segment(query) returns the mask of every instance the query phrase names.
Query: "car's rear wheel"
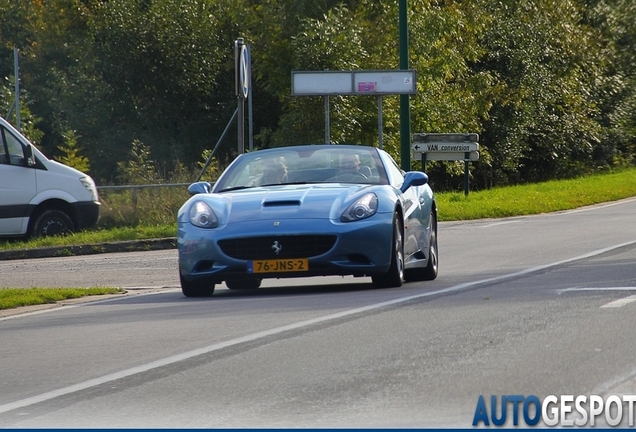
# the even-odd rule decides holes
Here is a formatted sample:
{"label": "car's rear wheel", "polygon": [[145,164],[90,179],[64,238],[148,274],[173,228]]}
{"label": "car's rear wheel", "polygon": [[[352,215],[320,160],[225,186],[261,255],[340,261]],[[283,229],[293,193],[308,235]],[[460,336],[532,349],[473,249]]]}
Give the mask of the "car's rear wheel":
{"label": "car's rear wheel", "polygon": [[215,284],[197,281],[197,282],[188,281],[182,276],[180,271],[180,282],[183,294],[187,297],[209,297],[213,295],[215,288]]}
{"label": "car's rear wheel", "polygon": [[425,268],[423,280],[433,280],[437,278],[438,272],[438,253],[437,230],[437,218],[435,213],[431,213],[431,231],[429,245],[429,257],[426,269]]}
{"label": "car's rear wheel", "polygon": [[437,230],[437,221],[436,214],[432,212],[430,222],[429,251],[427,266],[420,268],[410,269],[405,272],[405,277],[407,281],[412,281],[435,280],[438,274],[438,253]]}
{"label": "car's rear wheel", "polygon": [[394,214],[393,227],[393,251],[391,263],[388,271],[384,274],[372,276],[372,281],[375,286],[379,288],[383,288],[398,287],[402,285],[404,280],[404,264],[403,241],[402,226],[400,220],[399,214]]}
{"label": "car's rear wheel", "polygon": [[261,284],[261,279],[255,278],[242,278],[240,279],[234,279],[226,280],[225,283],[228,289],[235,290],[254,290],[259,288]]}

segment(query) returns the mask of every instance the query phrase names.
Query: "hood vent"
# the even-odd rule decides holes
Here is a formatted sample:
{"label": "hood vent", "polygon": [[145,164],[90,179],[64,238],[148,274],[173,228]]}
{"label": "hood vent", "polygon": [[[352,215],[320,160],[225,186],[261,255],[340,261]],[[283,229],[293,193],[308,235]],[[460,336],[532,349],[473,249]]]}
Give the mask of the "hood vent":
{"label": "hood vent", "polygon": [[275,201],[267,201],[263,203],[263,207],[274,207],[293,206],[300,206],[301,203],[300,200],[277,200]]}

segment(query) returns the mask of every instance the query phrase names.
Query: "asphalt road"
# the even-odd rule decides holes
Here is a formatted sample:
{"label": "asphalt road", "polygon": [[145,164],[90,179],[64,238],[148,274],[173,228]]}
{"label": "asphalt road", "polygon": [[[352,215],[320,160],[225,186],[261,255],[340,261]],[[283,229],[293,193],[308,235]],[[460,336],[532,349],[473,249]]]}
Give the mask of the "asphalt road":
{"label": "asphalt road", "polygon": [[105,254],[64,258],[0,261],[1,286],[113,285],[130,289],[131,295],[0,318],[0,426],[9,427],[471,427],[479,396],[524,395],[609,395],[636,394],[636,346],[633,334],[636,322],[636,199],[569,212],[517,218],[439,224],[440,275],[436,281],[406,284],[398,289],[373,289],[370,279],[338,278],[270,280],[254,293],[238,293],[220,287],[210,299],[185,299],[178,288],[175,250]]}

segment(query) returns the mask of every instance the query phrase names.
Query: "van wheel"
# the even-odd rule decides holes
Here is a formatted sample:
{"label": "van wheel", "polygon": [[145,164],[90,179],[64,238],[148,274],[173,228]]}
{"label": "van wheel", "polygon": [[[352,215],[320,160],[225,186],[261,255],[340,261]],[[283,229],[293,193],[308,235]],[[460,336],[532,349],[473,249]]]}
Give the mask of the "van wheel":
{"label": "van wheel", "polygon": [[59,235],[65,235],[74,231],[74,225],[72,219],[65,213],[59,210],[51,209],[53,210],[46,210],[36,218],[33,228],[32,235],[35,237],[41,237]]}

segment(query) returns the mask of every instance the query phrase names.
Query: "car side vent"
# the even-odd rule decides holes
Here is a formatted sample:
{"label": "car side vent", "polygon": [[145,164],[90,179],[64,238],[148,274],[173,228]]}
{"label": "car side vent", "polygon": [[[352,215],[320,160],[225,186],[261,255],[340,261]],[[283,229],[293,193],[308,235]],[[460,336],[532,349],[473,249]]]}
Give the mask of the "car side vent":
{"label": "car side vent", "polygon": [[298,200],[279,200],[277,201],[267,201],[263,203],[263,207],[273,207],[292,206],[300,206],[300,201]]}

